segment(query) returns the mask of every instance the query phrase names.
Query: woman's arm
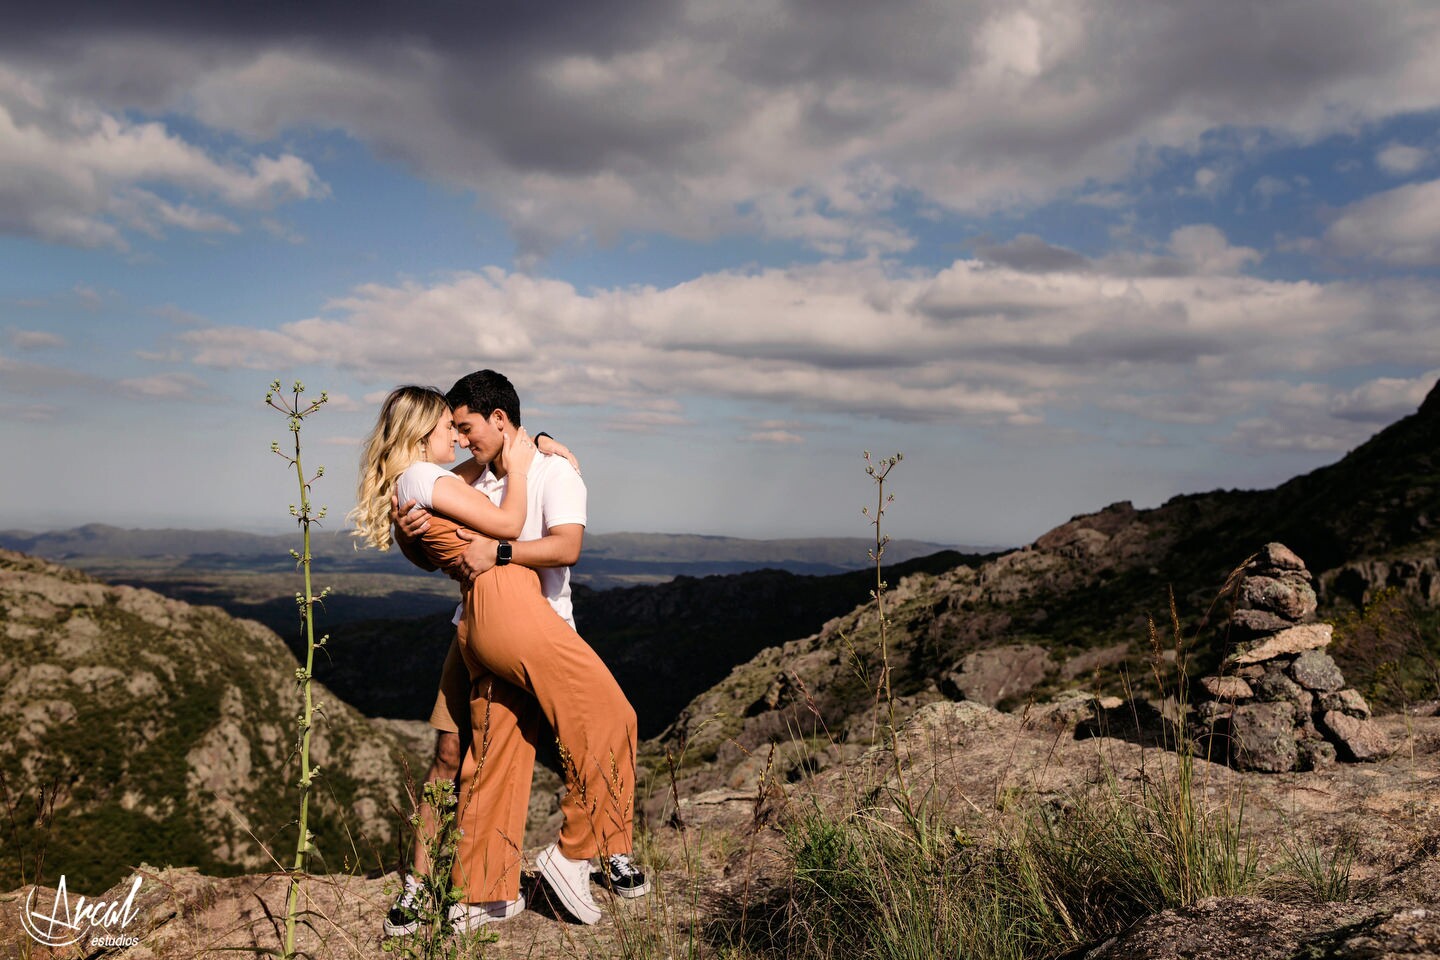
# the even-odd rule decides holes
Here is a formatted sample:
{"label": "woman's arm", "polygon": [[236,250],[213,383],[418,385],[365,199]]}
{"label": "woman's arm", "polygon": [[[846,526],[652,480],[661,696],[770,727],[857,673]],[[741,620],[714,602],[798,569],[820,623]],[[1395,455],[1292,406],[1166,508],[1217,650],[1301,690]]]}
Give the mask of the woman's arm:
{"label": "woman's arm", "polygon": [[518,538],[523,530],[527,507],[527,475],[535,454],[535,445],[522,428],[513,438],[507,434],[502,452],[506,466],[506,490],[498,507],[484,494],[470,486],[457,476],[443,476],[436,480],[431,498],[434,511],[487,536],[504,539]]}

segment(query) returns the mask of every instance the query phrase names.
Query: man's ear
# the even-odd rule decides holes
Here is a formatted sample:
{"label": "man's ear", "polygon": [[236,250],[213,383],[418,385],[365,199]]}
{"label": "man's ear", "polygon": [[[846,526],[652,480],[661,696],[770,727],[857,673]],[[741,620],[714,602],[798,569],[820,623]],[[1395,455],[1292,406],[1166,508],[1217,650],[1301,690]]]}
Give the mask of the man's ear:
{"label": "man's ear", "polygon": [[489,419],[491,423],[497,430],[504,431],[511,428],[512,424],[504,410],[497,408],[491,412]]}

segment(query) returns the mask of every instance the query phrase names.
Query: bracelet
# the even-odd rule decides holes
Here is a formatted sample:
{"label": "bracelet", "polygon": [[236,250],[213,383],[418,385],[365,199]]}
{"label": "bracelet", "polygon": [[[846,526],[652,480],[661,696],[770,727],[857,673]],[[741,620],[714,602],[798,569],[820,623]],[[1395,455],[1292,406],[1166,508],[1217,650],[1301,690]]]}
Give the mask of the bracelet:
{"label": "bracelet", "polygon": [[544,438],[551,439],[553,442],[557,442],[554,437],[546,432],[543,431],[536,434],[535,437],[537,443],[540,438]]}

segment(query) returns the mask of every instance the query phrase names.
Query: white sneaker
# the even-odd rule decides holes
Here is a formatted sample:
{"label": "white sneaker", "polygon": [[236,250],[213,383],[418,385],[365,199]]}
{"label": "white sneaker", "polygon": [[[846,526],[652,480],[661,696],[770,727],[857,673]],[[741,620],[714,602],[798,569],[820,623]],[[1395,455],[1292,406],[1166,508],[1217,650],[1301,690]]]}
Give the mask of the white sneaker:
{"label": "white sneaker", "polygon": [[525,898],[521,895],[512,901],[495,901],[483,903],[456,903],[449,908],[448,918],[455,932],[463,934],[471,932],[484,924],[509,919],[521,913],[525,908]]}
{"label": "white sneaker", "polygon": [[562,855],[555,843],[538,853],[535,862],[540,876],[570,914],[582,923],[589,925],[597,923],[602,917],[602,912],[595,903],[590,892],[591,864],[589,860],[571,860]]}
{"label": "white sneaker", "polygon": [[406,874],[403,880],[402,890],[395,903],[391,906],[383,923],[384,934],[388,937],[409,936],[418,929],[419,921],[417,910],[420,894],[420,880],[411,874]]}
{"label": "white sneaker", "polygon": [[605,859],[602,874],[605,882],[616,895],[625,898],[636,898],[644,896],[650,891],[651,885],[644,873],[634,863],[629,854],[614,854]]}

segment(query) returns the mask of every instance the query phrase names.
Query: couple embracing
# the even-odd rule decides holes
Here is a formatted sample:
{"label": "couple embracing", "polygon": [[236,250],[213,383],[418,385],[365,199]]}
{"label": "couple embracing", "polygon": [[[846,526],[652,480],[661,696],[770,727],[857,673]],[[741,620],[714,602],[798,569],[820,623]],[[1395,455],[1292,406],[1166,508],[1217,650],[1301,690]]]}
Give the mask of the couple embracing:
{"label": "couple embracing", "polygon": [[[438,730],[435,759],[427,778],[457,777],[460,836],[453,877],[465,897],[449,918],[460,932],[522,912],[520,884],[530,784],[543,719],[555,733],[567,786],[559,839],[535,856],[536,872],[567,912],[583,923],[597,923],[602,915],[590,892],[592,857],[602,857],[603,880],[620,896],[643,896],[650,884],[632,862],[636,714],[601,659],[574,631],[568,569],[579,557],[586,520],[586,491],[567,449],[542,434],[544,453],[522,428],[519,399],[507,377],[485,369],[461,378],[446,395],[427,387],[403,386],[389,394],[363,452],[354,535],[383,550],[396,540],[407,557],[426,569],[441,569],[463,587],[455,634],[430,722]],[[404,890],[384,922],[387,935],[403,935],[417,928],[414,906],[420,881],[407,873]],[[415,872],[429,871],[422,837],[416,837]],[[473,457],[451,471],[457,443]]]}

